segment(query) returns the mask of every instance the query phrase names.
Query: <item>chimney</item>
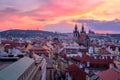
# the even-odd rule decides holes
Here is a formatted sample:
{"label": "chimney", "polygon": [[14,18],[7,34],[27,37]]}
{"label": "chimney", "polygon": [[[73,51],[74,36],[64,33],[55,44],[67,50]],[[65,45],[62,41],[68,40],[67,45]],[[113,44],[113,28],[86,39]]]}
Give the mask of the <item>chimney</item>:
{"label": "chimney", "polygon": [[102,56],[102,59],[104,59],[104,56]]}
{"label": "chimney", "polygon": [[110,56],[111,59],[113,59],[113,56]]}
{"label": "chimney", "polygon": [[94,55],[94,59],[97,59],[96,55],[95,57]]}
{"label": "chimney", "polygon": [[107,61],[107,57],[106,55],[106,59]]}
{"label": "chimney", "polygon": [[101,59],[101,56],[98,58]]}
{"label": "chimney", "polygon": [[109,69],[115,68],[115,66],[112,62],[110,65],[109,63]]}

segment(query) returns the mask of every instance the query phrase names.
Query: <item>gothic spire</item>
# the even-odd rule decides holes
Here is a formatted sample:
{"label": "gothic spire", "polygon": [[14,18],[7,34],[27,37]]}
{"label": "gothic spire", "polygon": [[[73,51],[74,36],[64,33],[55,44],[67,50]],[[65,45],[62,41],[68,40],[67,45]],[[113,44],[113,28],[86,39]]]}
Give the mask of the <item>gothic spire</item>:
{"label": "gothic spire", "polygon": [[75,26],[75,31],[78,31],[78,28],[76,23]]}
{"label": "gothic spire", "polygon": [[82,23],[82,28],[81,32],[85,32],[84,29],[84,23]]}

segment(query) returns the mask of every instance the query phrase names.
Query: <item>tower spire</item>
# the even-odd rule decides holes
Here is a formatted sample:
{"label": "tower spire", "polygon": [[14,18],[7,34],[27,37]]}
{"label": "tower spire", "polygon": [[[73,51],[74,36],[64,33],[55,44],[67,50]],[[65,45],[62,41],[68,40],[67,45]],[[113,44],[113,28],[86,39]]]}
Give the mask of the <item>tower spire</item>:
{"label": "tower spire", "polygon": [[85,32],[84,29],[84,23],[82,23],[82,28],[81,32]]}
{"label": "tower spire", "polygon": [[78,31],[78,28],[76,23],[75,26],[75,31]]}

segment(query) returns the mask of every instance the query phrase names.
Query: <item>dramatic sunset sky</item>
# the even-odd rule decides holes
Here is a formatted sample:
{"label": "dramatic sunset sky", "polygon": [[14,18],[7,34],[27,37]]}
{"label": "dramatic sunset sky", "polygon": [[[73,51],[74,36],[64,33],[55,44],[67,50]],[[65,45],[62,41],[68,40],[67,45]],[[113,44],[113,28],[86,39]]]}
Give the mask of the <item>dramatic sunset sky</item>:
{"label": "dramatic sunset sky", "polygon": [[32,30],[36,29],[49,31],[68,32],[72,32],[75,24],[77,23],[80,30],[81,28],[81,23],[84,23],[86,31],[90,30],[89,29],[93,30],[98,33],[120,33],[120,0],[0,0],[0,31],[4,30],[13,29],[23,29],[28,30],[32,29]]}

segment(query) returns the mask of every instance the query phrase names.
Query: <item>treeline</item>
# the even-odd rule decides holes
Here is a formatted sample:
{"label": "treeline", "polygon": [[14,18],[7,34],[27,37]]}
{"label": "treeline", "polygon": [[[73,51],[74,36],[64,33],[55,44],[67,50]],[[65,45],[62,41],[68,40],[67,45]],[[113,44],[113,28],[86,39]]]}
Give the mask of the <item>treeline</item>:
{"label": "treeline", "polygon": [[3,37],[3,38],[8,36],[17,37],[27,38],[31,37],[35,38],[33,37],[45,37],[52,36],[56,35],[52,32],[45,31],[37,30],[8,30],[0,32],[0,36]]}

